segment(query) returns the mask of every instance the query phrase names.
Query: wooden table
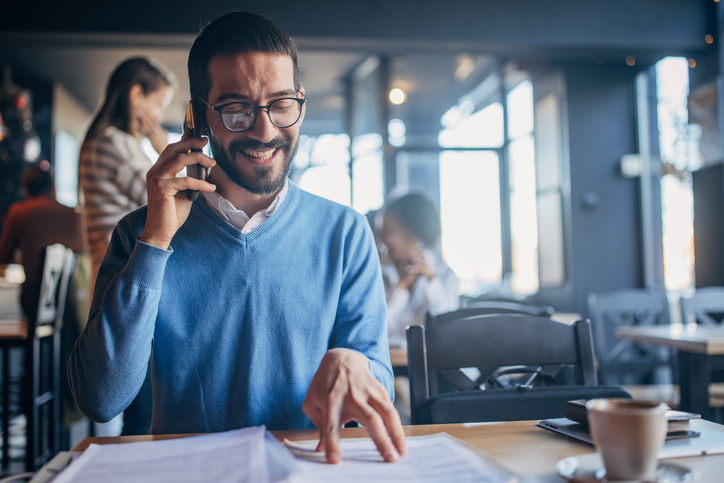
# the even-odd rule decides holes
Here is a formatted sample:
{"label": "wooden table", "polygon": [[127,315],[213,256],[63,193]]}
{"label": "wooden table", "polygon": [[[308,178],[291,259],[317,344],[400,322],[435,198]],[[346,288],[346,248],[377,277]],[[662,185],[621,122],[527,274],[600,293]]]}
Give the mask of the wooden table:
{"label": "wooden table", "polygon": [[[536,426],[537,421],[515,421],[517,422],[405,426],[405,433],[409,436],[418,436],[445,432],[470,444],[484,451],[505,467],[532,482],[560,482],[565,481],[555,473],[555,465],[561,458],[595,452],[591,446]],[[674,462],[700,470],[701,476],[697,483],[720,482],[722,469],[724,465],[724,455],[712,455],[704,457],[678,458]],[[90,443],[107,444],[170,439],[192,435],[159,435],[155,436],[131,436],[86,438],[72,450],[76,451],[84,451]],[[273,431],[274,435],[281,440],[285,438],[296,441],[317,439],[318,433],[312,429],[304,431]],[[343,438],[367,437],[366,430],[362,428],[345,428],[340,431]],[[724,427],[711,423],[707,423],[723,431]]]}
{"label": "wooden table", "polygon": [[402,347],[390,347],[390,354],[391,364],[393,368],[398,368],[402,367],[407,368],[408,363],[407,354],[407,349]]}
{"label": "wooden table", "polygon": [[672,324],[670,325],[635,327],[622,327],[616,330],[616,336],[622,339],[670,347],[677,350],[680,392],[680,409],[701,414],[704,419],[711,419],[712,413],[709,403],[708,389],[712,371],[724,369],[724,326],[707,326],[695,324]]}

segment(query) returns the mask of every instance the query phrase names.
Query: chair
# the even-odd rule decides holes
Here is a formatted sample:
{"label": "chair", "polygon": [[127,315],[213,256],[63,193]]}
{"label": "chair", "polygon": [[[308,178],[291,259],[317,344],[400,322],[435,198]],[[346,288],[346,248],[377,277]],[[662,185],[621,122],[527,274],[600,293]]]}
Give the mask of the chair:
{"label": "chair", "polygon": [[[593,325],[595,349],[599,357],[599,373],[601,381],[606,384],[639,384],[643,382],[670,382],[676,375],[671,350],[617,339],[615,335],[616,328],[622,326],[640,326],[663,325],[670,323],[668,300],[663,292],[654,290],[634,289],[628,289],[606,293],[590,293],[588,297],[589,312]],[[663,376],[655,374],[664,367],[667,373]]]}
{"label": "chair", "polygon": [[[695,294],[691,297],[687,298],[681,297],[680,302],[683,323],[698,323],[703,325],[724,326],[724,287],[704,287],[696,290]],[[711,376],[713,381],[717,383],[724,383],[724,370],[713,370]],[[713,402],[720,406],[721,404],[721,398],[713,397]],[[722,392],[721,386],[717,391]]]}
{"label": "chair", "polygon": [[[628,397],[627,393],[619,388],[597,386],[590,323],[584,320],[568,325],[547,318],[520,314],[501,314],[470,317],[428,329],[423,326],[408,327],[407,331],[412,420],[413,424],[523,420],[562,417],[565,402],[572,399],[587,399],[597,397]],[[460,368],[490,368],[494,370],[502,366],[523,366],[530,375],[523,382],[507,389],[479,389],[487,382],[498,381],[508,370],[498,371],[473,381],[464,375]],[[572,367],[576,385],[534,387],[535,379],[557,382],[556,377],[563,367]],[[434,386],[436,371],[447,373],[459,392],[436,394]]]}
{"label": "chair", "polygon": [[680,300],[682,319],[682,323],[693,322],[708,325],[714,325],[721,324],[724,320],[724,287],[705,287],[696,290],[695,294],[689,298],[682,297]]}
{"label": "chair", "polygon": [[429,329],[448,322],[474,316],[500,314],[517,314],[537,316],[550,317],[554,312],[554,308],[545,306],[541,307],[524,304],[519,302],[496,300],[481,301],[469,302],[466,306],[454,311],[436,315],[434,316],[428,313],[426,316],[426,327]]}
{"label": "chair", "polygon": [[20,328],[16,337],[3,339],[4,356],[3,375],[3,463],[7,465],[9,445],[8,431],[11,408],[9,395],[11,383],[8,352],[13,347],[23,347],[25,351],[25,371],[20,384],[22,388],[22,410],[27,420],[26,441],[26,469],[34,471],[60,451],[61,421],[60,385],[62,368],[60,364],[61,331],[66,298],[74,260],[74,252],[59,244],[47,247],[41,260],[42,272],[38,297],[38,312],[28,319],[17,321],[2,321],[6,324],[15,324]]}

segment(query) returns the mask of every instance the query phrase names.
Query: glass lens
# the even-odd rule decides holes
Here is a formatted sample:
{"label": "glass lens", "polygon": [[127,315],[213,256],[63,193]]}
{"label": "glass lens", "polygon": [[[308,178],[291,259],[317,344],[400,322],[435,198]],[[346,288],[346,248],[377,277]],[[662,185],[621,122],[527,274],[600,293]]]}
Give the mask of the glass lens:
{"label": "glass lens", "polygon": [[296,123],[300,116],[301,112],[301,108],[300,104],[297,100],[289,98],[284,98],[274,101],[269,107],[269,115],[271,120],[276,126],[281,128],[288,127]]}
{"label": "glass lens", "polygon": [[251,105],[244,103],[233,103],[228,105],[223,109],[222,118],[223,125],[233,131],[243,131],[249,129],[253,123],[255,115],[254,109]]}

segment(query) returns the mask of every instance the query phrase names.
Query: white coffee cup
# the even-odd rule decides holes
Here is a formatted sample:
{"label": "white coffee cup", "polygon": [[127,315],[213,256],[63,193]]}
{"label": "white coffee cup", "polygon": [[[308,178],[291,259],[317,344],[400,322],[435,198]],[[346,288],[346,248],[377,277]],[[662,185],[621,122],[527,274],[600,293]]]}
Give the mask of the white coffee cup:
{"label": "white coffee cup", "polygon": [[664,443],[667,431],[666,413],[669,407],[661,402],[624,399],[595,399],[587,402],[588,423],[594,442],[601,455],[606,471],[606,480],[626,480],[651,481],[655,476],[657,464],[657,454]]}

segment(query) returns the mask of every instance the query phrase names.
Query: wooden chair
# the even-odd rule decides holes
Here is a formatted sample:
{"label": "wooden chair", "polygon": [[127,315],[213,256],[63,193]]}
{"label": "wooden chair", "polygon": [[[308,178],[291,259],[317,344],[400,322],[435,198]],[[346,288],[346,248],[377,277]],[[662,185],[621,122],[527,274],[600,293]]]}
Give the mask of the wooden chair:
{"label": "wooden chair", "polygon": [[[599,357],[599,377],[604,384],[634,384],[658,382],[670,382],[676,378],[675,362],[671,350],[644,344],[639,344],[624,340],[618,340],[615,335],[616,328],[622,326],[645,326],[670,324],[669,307],[668,300],[663,292],[643,289],[628,289],[606,293],[590,293],[588,297],[589,312],[593,325],[595,349]],[[665,381],[657,380],[656,371],[662,368],[670,372],[670,379]]]}
{"label": "wooden chair", "polygon": [[16,327],[4,335],[0,341],[4,350],[3,379],[3,463],[7,465],[9,445],[8,431],[11,408],[9,395],[12,383],[9,368],[9,350],[15,347],[25,348],[25,371],[20,383],[22,390],[22,409],[27,421],[26,440],[26,470],[35,471],[59,451],[62,422],[60,398],[61,375],[64,371],[60,364],[61,330],[67,292],[74,264],[74,253],[58,243],[46,248],[41,264],[42,270],[38,300],[37,314],[27,319],[1,322],[7,328]]}
{"label": "wooden chair", "polygon": [[[724,287],[705,287],[696,290],[695,294],[689,298],[681,297],[680,302],[683,323],[689,323],[693,322],[708,325],[715,325],[722,324],[724,311]],[[718,321],[713,317],[719,317]]]}
{"label": "wooden chair", "polygon": [[[619,388],[597,387],[590,323],[584,320],[569,325],[546,318],[519,314],[503,314],[471,317],[427,329],[423,326],[408,327],[407,331],[412,423],[421,424],[538,419],[562,417],[565,402],[572,399],[599,397],[627,397],[627,393]],[[530,375],[523,382],[507,389],[480,389],[491,376],[484,376],[473,381],[464,375],[460,368],[490,368],[494,370],[502,366],[523,366]],[[547,381],[555,380],[558,373],[565,367],[572,367],[576,385],[535,387],[536,379]],[[434,387],[435,371],[458,375],[449,378],[461,392],[435,394]],[[492,380],[500,380],[499,373],[492,375]]]}

